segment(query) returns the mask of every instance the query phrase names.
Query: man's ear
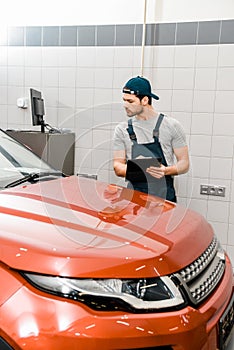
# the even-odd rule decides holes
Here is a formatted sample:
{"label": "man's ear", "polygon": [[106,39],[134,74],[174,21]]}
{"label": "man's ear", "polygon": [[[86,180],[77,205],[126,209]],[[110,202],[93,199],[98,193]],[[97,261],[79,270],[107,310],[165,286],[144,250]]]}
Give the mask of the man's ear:
{"label": "man's ear", "polygon": [[148,96],[144,96],[141,101],[143,106],[146,106],[148,104],[149,100]]}

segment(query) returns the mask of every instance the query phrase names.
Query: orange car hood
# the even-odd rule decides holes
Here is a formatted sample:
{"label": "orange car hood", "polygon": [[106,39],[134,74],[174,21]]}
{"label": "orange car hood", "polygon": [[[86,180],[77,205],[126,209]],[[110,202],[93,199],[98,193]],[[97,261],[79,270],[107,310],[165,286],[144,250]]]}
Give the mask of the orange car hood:
{"label": "orange car hood", "polygon": [[109,277],[149,277],[168,274],[177,271],[189,264],[203,252],[212,240],[213,232],[211,227],[202,216],[188,209],[163,200],[116,186],[111,186],[104,183],[75,176],[0,191],[0,215],[1,219],[0,236],[0,256],[3,264],[16,269],[48,274],[78,277]]}

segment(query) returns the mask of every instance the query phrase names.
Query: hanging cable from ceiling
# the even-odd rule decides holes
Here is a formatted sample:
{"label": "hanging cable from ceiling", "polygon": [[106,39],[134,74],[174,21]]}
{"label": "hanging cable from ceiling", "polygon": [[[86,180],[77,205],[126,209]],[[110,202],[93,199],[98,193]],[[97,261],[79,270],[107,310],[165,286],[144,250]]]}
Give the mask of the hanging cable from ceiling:
{"label": "hanging cable from ceiling", "polygon": [[143,27],[142,37],[141,54],[141,76],[145,75],[144,74],[144,61],[145,47],[146,31],[146,18],[147,4],[147,0],[144,0],[144,10]]}

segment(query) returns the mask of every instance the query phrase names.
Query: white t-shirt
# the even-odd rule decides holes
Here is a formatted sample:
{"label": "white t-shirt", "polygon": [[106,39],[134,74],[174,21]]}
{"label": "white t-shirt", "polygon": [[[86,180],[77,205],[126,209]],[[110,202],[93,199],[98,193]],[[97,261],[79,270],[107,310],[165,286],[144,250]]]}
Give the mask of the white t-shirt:
{"label": "white t-shirt", "polygon": [[[171,117],[165,115],[161,123],[159,130],[159,141],[161,145],[164,155],[168,165],[174,165],[174,154],[173,149],[183,147],[187,145],[186,140],[186,136],[184,131],[180,123],[175,119]],[[135,133],[139,144],[154,142],[153,135],[153,130],[155,127],[158,117],[158,116],[145,120],[140,120],[133,117],[132,120],[133,129]],[[118,124],[115,129],[114,136],[114,150],[125,150],[126,154],[127,160],[132,158],[131,152],[132,142],[127,131],[128,123],[126,121]]]}

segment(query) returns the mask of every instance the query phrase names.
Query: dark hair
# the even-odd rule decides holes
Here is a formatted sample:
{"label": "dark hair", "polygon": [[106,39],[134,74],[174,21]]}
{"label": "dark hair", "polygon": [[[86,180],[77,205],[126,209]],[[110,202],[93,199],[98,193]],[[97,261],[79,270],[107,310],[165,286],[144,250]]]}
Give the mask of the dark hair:
{"label": "dark hair", "polygon": [[[147,96],[148,98],[148,104],[151,105],[152,103],[152,97],[151,96]],[[136,95],[136,97],[138,97],[140,101],[147,95]]]}

